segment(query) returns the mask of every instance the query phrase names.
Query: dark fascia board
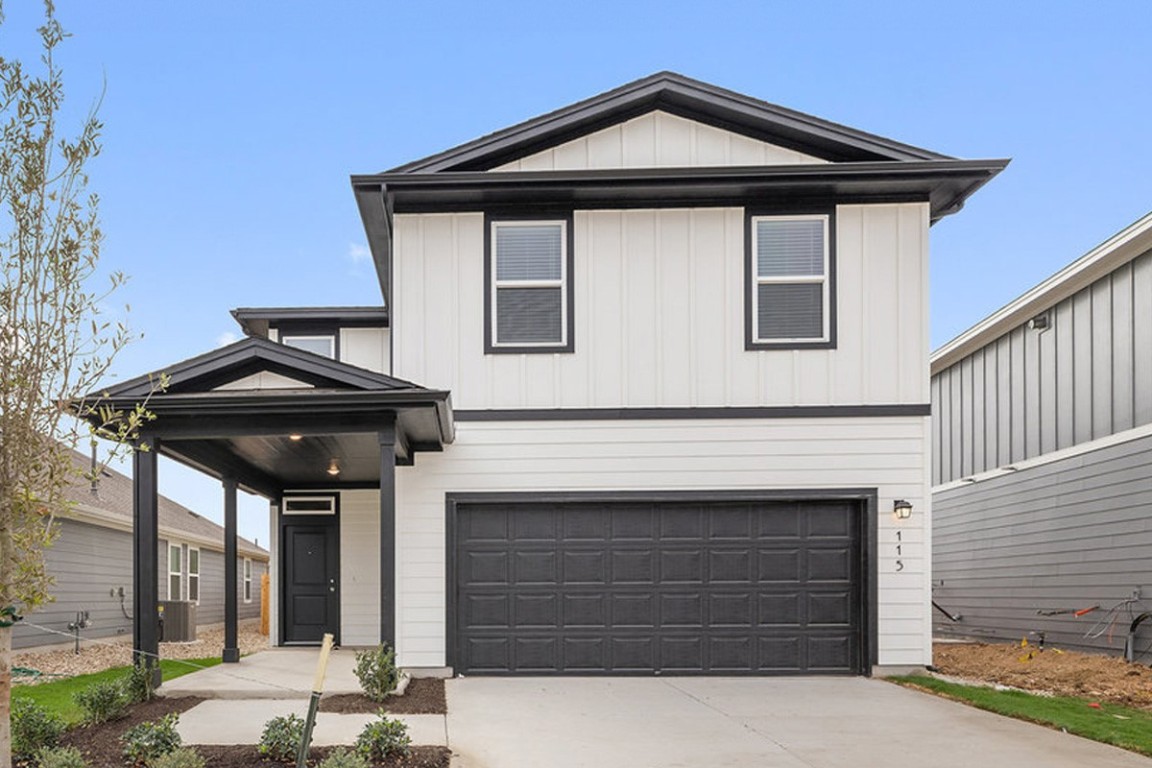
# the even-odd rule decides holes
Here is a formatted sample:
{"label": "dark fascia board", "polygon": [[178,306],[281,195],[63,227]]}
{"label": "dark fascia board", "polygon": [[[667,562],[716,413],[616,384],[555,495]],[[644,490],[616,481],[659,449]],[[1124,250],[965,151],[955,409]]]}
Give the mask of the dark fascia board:
{"label": "dark fascia board", "polygon": [[[437,440],[414,443],[414,450],[440,450],[440,444],[454,442],[455,428],[450,393],[446,391],[417,388],[370,391],[340,390],[266,390],[255,392],[234,391],[174,394],[158,393],[147,404],[147,409],[157,418],[144,428],[164,436],[167,423],[182,425],[178,437],[185,439],[216,437],[220,422],[241,419],[233,433],[251,435],[282,434],[289,429],[306,434],[332,434],[346,432],[372,431],[373,419],[387,412],[394,412],[403,417],[406,412],[434,411]],[[130,409],[139,401],[133,396],[104,398],[102,404],[118,410]]]}
{"label": "dark fascia board", "polygon": [[777,199],[795,206],[798,199],[835,203],[925,200],[930,202],[933,222],[960,209],[967,198],[1007,166],[1008,159],[946,160],[771,166],[619,169],[529,172],[446,172],[431,174],[386,174],[352,177],[356,190],[385,190],[397,213],[463,210],[493,210],[505,205],[523,210],[544,206],[586,208],[746,205],[764,206]]}
{"label": "dark fascia board", "polygon": [[341,327],[389,327],[389,316],[385,307],[288,307],[266,308],[238,308],[231,310],[231,314],[241,327],[246,335],[267,338],[269,327],[282,322],[302,322],[331,325]]}
{"label": "dark fascia board", "polygon": [[217,385],[226,379],[228,370],[250,372],[254,364],[271,366],[288,375],[295,373],[306,382],[326,382],[333,386],[372,391],[389,390],[423,390],[419,385],[350,365],[305,351],[259,338],[251,337],[89,395],[86,399],[90,401],[151,398],[150,402],[166,394],[153,392],[161,374],[167,374],[170,380],[169,388],[173,390],[194,387],[198,380],[210,381]]}
{"label": "dark fascia board", "polygon": [[420,173],[487,170],[653,110],[658,109],[754,138],[805,152],[833,162],[884,160],[904,161],[949,159],[944,155],[882,137],[769,103],[672,72],[660,72],[450,149],[391,169],[395,173]]}
{"label": "dark fascia board", "polygon": [[384,305],[389,308],[392,304],[391,283],[392,213],[386,187],[380,183],[374,184],[370,183],[358,185],[354,183],[353,188],[357,204],[368,241],[379,282]]}

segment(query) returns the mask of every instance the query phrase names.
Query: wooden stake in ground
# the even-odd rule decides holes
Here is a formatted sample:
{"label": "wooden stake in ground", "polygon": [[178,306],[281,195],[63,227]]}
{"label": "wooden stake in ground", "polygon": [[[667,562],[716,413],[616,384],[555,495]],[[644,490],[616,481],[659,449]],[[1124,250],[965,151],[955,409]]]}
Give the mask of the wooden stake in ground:
{"label": "wooden stake in ground", "polygon": [[296,768],[307,768],[307,757],[310,745],[319,703],[322,693],[330,653],[332,649],[334,639],[332,634],[326,633],[323,638],[312,690],[310,701],[303,734],[297,755]]}

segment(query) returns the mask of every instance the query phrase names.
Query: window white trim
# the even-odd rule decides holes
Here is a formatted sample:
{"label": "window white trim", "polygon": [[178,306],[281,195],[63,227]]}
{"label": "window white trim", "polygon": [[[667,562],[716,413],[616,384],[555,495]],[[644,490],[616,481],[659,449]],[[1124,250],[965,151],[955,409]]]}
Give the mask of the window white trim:
{"label": "window white trim", "polygon": [[[749,217],[749,230],[747,234],[751,246],[748,250],[750,261],[749,300],[751,329],[751,341],[754,345],[767,347],[830,342],[832,337],[831,249],[830,214],[807,214],[803,215],[756,215]],[[821,221],[823,226],[822,241],[823,254],[822,274],[760,275],[757,226],[761,221]],[[817,337],[761,337],[759,323],[759,285],[786,285],[817,284],[822,285],[822,334]]]}
{"label": "window white trim", "polygon": [[[332,359],[336,359],[336,338],[334,334],[282,334],[280,337],[280,343],[295,348],[301,348],[289,343],[292,341],[326,341],[328,344],[328,352],[323,354]],[[312,351],[306,349],[302,351]]]}
{"label": "window white trim", "polygon": [[[183,549],[182,545],[169,542],[168,547],[168,559],[167,600],[172,601],[184,600],[185,581],[183,574]],[[176,579],[177,587],[173,595],[173,578]],[[173,563],[177,564],[174,571]]]}
{"label": "window white trim", "polygon": [[[200,547],[188,546],[186,551],[187,573],[187,591],[188,599],[199,606],[201,599],[201,593],[200,588],[201,584],[202,560],[202,556]],[[196,565],[195,570],[192,568],[193,559],[195,559]],[[193,556],[195,552],[195,558]]]}
{"label": "window white trim", "polygon": [[242,569],[243,578],[242,583],[242,596],[243,602],[247,604],[252,602],[253,598],[253,561],[246,556],[243,560]]}
{"label": "window white trim", "polygon": [[[514,350],[554,349],[559,350],[566,348],[569,342],[569,222],[565,218],[552,219],[494,220],[489,223],[490,261],[489,267],[490,293],[488,298],[490,307],[489,328],[492,348]],[[553,341],[525,342],[503,342],[499,340],[498,329],[499,310],[498,297],[500,288],[557,288],[560,293],[560,339]],[[549,280],[521,280],[499,279],[498,274],[498,257],[497,253],[498,231],[504,228],[558,226],[560,230],[560,278]]]}

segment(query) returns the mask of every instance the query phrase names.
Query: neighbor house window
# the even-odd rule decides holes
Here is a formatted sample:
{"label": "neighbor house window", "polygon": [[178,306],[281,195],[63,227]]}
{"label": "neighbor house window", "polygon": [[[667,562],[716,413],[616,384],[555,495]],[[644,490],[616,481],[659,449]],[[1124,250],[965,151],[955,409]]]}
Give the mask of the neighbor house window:
{"label": "neighbor house window", "polygon": [[246,604],[252,602],[252,560],[249,558],[244,558],[243,563],[243,600]]}
{"label": "neighbor house window", "polygon": [[561,218],[530,220],[489,220],[487,251],[487,352],[551,352],[572,350],[570,220]]}
{"label": "neighbor house window", "polygon": [[830,346],[834,343],[832,275],[831,214],[774,216],[751,216],[749,238],[747,344],[748,348]]}
{"label": "neighbor house window", "polygon": [[336,359],[336,343],[334,335],[326,334],[295,334],[291,335],[281,334],[280,339],[283,344],[326,357]]}
{"label": "neighbor house window", "polygon": [[200,598],[199,586],[200,584],[200,549],[191,547],[188,550],[188,600],[199,604]]}
{"label": "neighbor house window", "polygon": [[181,545],[175,544],[169,544],[168,570],[169,574],[168,587],[168,600],[179,600],[183,599],[183,569],[182,565],[183,561]]}

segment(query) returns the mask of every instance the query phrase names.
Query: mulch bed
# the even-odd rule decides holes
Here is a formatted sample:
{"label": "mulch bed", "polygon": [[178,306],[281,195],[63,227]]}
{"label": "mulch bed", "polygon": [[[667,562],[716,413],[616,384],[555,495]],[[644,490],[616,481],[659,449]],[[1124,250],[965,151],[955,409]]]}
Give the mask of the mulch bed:
{"label": "mulch bed", "polygon": [[[74,746],[83,753],[90,768],[125,768],[120,737],[128,729],[142,722],[158,719],[171,712],[182,713],[205,700],[197,697],[160,698],[133,707],[127,717],[113,722],[92,726],[79,726],[68,731],[61,740],[63,746]],[[194,745],[195,750],[205,757],[212,768],[275,768],[278,764],[267,761],[259,755],[255,745],[222,746]],[[451,751],[445,746],[414,746],[409,756],[376,763],[377,768],[449,768]],[[313,747],[310,751],[310,763],[314,765],[334,749],[329,747]],[[443,684],[440,680],[440,700],[443,701]]]}
{"label": "mulch bed", "polygon": [[381,709],[390,714],[446,714],[445,680],[438,678],[412,678],[403,696],[390,696],[382,703],[373,701],[363,694],[339,694],[322,697],[319,708],[320,712],[347,714],[375,713]]}

